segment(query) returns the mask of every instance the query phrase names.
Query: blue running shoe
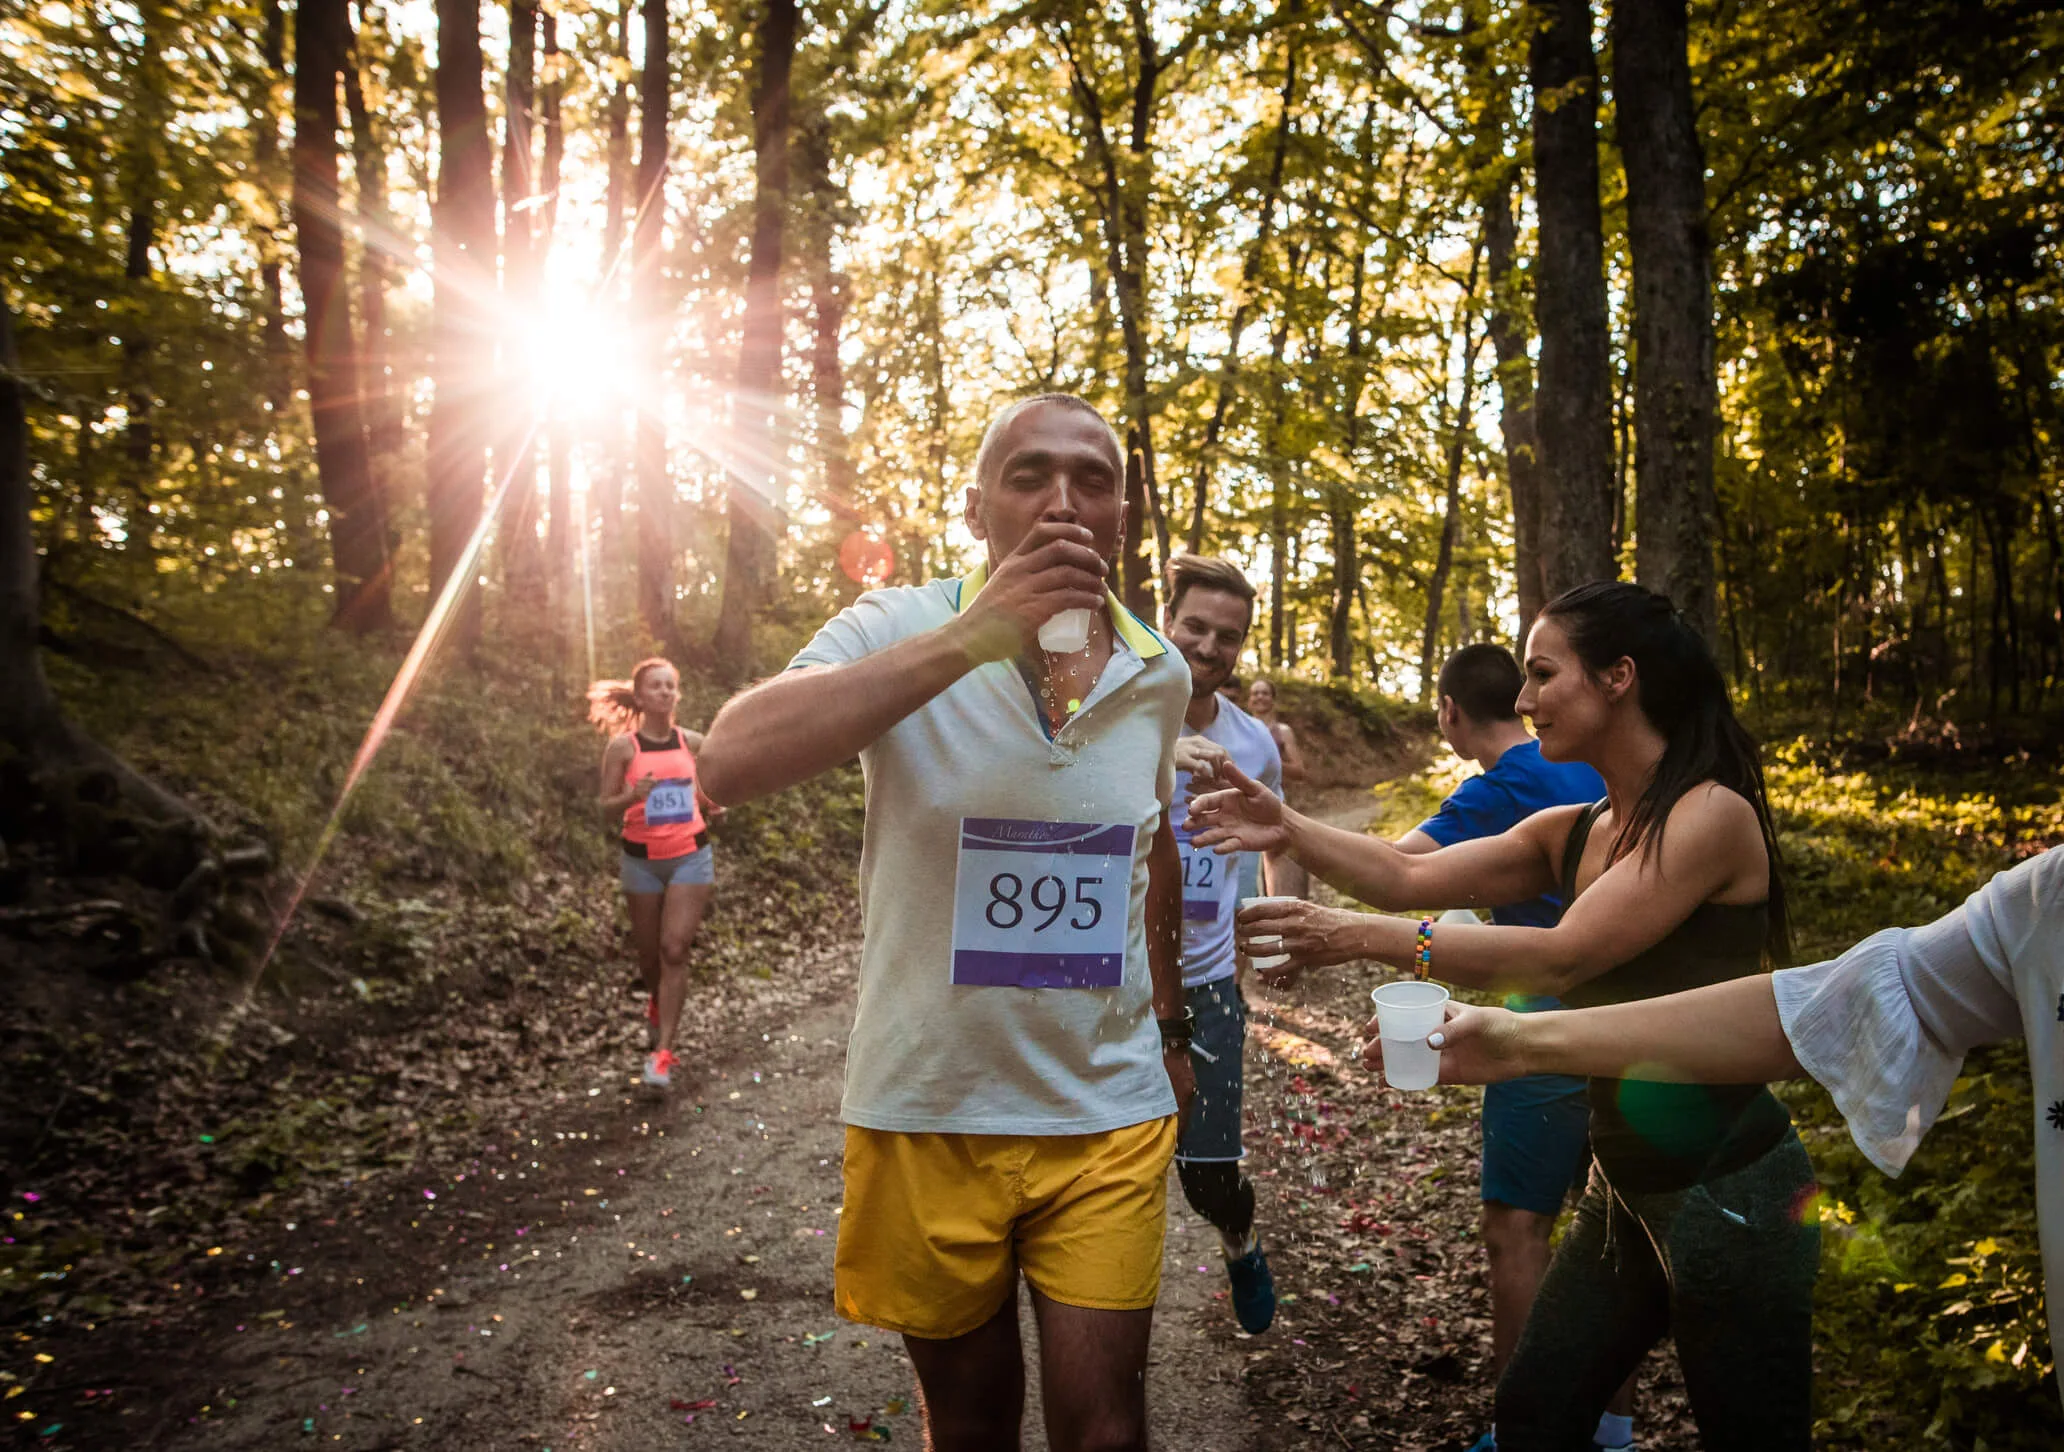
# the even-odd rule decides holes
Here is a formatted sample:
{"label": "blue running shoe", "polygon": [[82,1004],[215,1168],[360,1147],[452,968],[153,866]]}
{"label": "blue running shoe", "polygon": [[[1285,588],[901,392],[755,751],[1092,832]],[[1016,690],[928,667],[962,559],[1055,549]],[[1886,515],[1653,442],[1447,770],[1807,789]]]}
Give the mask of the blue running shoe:
{"label": "blue running shoe", "polygon": [[1226,1261],[1231,1289],[1231,1297],[1240,1327],[1251,1334],[1266,1332],[1272,1323],[1277,1303],[1273,1281],[1264,1252],[1257,1241],[1246,1255]]}
{"label": "blue running shoe", "polygon": [[1486,1432],[1465,1451],[1468,1452],[1497,1452],[1497,1445],[1494,1432]]}

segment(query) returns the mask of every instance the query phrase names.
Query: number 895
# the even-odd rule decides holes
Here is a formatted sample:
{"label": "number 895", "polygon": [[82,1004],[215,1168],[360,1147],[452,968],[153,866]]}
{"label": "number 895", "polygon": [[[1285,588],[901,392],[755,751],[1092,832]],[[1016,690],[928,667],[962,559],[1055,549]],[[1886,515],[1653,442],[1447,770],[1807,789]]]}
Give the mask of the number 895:
{"label": "number 895", "polygon": [[[1025,895],[1025,881],[1015,873],[1000,872],[990,878],[990,899],[984,913],[991,926],[1004,932],[1021,926],[1027,911],[1020,898]],[[1043,932],[1055,924],[1070,904],[1066,881],[1056,875],[1042,875],[1032,880],[1029,897],[1032,909],[1045,914],[1044,919],[1033,924],[1032,932]],[[1073,903],[1088,914],[1086,921],[1081,910],[1069,918],[1068,926],[1080,932],[1092,929],[1100,923],[1104,907],[1089,889],[1103,885],[1102,876],[1075,877]]]}

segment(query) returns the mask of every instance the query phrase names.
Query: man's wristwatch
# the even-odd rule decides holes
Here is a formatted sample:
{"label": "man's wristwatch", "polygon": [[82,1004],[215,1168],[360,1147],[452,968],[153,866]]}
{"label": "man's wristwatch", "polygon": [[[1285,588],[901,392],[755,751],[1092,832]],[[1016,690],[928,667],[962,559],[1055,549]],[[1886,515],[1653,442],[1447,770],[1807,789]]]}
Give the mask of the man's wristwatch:
{"label": "man's wristwatch", "polygon": [[1192,1008],[1185,1006],[1180,1016],[1157,1018],[1164,1053],[1177,1052],[1187,1052],[1191,1046],[1195,1014]]}

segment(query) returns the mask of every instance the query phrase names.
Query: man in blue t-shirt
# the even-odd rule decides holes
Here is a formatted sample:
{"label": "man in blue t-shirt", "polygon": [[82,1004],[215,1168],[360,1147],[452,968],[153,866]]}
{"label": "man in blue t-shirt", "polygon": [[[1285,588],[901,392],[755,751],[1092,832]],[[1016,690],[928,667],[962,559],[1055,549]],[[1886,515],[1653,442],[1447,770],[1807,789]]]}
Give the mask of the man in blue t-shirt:
{"label": "man in blue t-shirt", "polygon": [[[1582,1185],[1590,1163],[1585,1080],[1561,1075],[1538,1075],[1487,1087],[1483,1104],[1482,1231],[1490,1262],[1494,1376],[1503,1373],[1550,1260],[1550,1235],[1569,1188]],[[1406,852],[1424,852],[1502,833],[1538,811],[1561,805],[1591,803],[1605,796],[1604,782],[1589,765],[1546,761],[1514,708],[1524,680],[1511,652],[1491,644],[1465,646],[1444,664],[1437,683],[1440,732],[1459,756],[1483,766],[1483,772],[1462,782],[1433,816],[1395,841]],[[1559,894],[1548,894],[1490,910],[1496,924],[1551,927],[1564,907]],[[1631,1445],[1631,1377],[1600,1422],[1597,1445],[1618,1449]],[[1524,1012],[1561,1007],[1555,998],[1511,995],[1505,1007]],[[1470,1452],[1493,1452],[1495,1437],[1487,1433]]]}

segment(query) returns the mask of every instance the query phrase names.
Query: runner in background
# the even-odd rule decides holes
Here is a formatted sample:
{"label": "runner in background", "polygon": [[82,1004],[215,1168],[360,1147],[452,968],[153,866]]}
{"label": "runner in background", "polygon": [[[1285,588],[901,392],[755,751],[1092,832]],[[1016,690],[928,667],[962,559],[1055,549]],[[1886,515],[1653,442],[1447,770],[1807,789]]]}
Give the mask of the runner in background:
{"label": "runner in background", "polygon": [[620,881],[626,897],[640,973],[647,990],[647,1051],[642,1078],[647,1085],[668,1089],[676,1062],[673,1046],[685,994],[686,960],[714,890],[714,853],[707,840],[708,811],[697,782],[695,755],[704,739],[674,722],[680,696],[678,671],[663,658],[640,661],[629,680],[595,682],[587,691],[590,721],[611,735],[602,759],[598,800],[603,812],[621,817]]}
{"label": "runner in background", "polygon": [[[1241,1172],[1246,1007],[1238,980],[1233,934],[1238,895],[1242,872],[1253,853],[1230,859],[1189,846],[1187,832],[1176,828],[1183,862],[1183,977],[1186,1001],[1193,1018],[1192,1055],[1199,1092],[1174,1157],[1186,1199],[1220,1234],[1236,1317],[1244,1330],[1257,1335],[1271,1325],[1277,1297],[1255,1226],[1256,1199],[1252,1182]],[[1171,561],[1164,630],[1190,667],[1190,699],[1177,749],[1177,804],[1185,803],[1192,783],[1207,791],[1218,782],[1218,765],[1229,758],[1251,777],[1273,787],[1281,781],[1279,755],[1267,727],[1218,693],[1234,667],[1251,624],[1255,590],[1236,566],[1224,560],[1185,554]]]}
{"label": "runner in background", "polygon": [[[1503,1374],[1551,1259],[1551,1233],[1571,1188],[1582,1192],[1590,1162],[1588,1097],[1585,1078],[1560,1075],[1536,1075],[1492,1085],[1485,1092],[1482,1113],[1482,1234],[1489,1261],[1494,1379]],[[1462,782],[1432,817],[1395,840],[1400,850],[1417,854],[1503,833],[1536,812],[1553,806],[1586,805],[1606,795],[1598,772],[1580,762],[1547,762],[1514,705],[1525,683],[1518,662],[1501,645],[1474,644],[1457,651],[1442,667],[1437,682],[1438,722],[1442,736],[1462,759],[1477,763],[1483,772]],[[1552,927],[1561,915],[1562,897],[1551,891],[1521,902],[1490,908],[1491,922],[1507,926]],[[1623,1452],[1633,1446],[1631,1376],[1599,1421],[1595,1445]],[[1526,1013],[1563,1007],[1552,996],[1512,993],[1504,998],[1507,1008]],[[1496,1436],[1487,1431],[1468,1452],[1496,1452]]]}
{"label": "runner in background", "polygon": [[[1278,749],[1282,774],[1282,797],[1286,804],[1302,794],[1289,791],[1290,784],[1308,781],[1309,772],[1293,728],[1280,718],[1274,681],[1258,675],[1248,687],[1247,713],[1265,725]],[[1303,865],[1285,856],[1276,861],[1270,890],[1273,894],[1303,898],[1309,896],[1310,875]],[[1247,854],[1258,867],[1261,854]],[[1243,889],[1243,896],[1256,896],[1258,892]]]}
{"label": "runner in background", "polygon": [[920,1383],[927,1446],[941,1452],[984,1452],[1020,1446],[1026,1374],[1018,1313],[1020,1276],[1032,1291],[1048,1443],[1057,1452],[1144,1450],[1148,1442],[1145,1374],[1165,1243],[1167,1171],[1194,1082],[1181,972],[1181,861],[1168,815],[1190,675],[1177,654],[1107,589],[1125,525],[1123,443],[1089,403],[1046,394],[1002,409],[984,433],[962,516],[987,557],[966,577],[870,591],[825,625],[784,672],[732,700],[713,723],[701,761],[712,796],[730,804],[779,790],[860,756],[866,788],[858,1007],[846,1057],[844,1195],[835,1260],[836,1307],[847,1319],[900,1332]]}

